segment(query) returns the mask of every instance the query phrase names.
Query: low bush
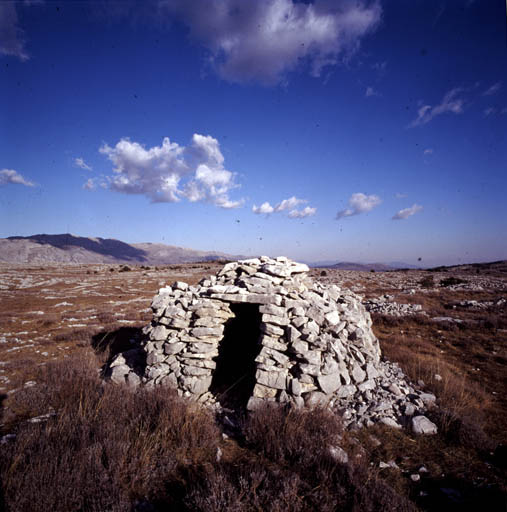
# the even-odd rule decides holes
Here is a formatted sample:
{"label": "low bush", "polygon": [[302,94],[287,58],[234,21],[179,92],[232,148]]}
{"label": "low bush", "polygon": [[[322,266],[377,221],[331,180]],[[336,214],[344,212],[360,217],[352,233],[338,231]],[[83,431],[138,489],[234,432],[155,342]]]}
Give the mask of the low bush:
{"label": "low bush", "polygon": [[270,467],[261,461],[253,458],[244,458],[238,461],[220,463],[213,467],[205,466],[201,467],[198,472],[191,473],[186,480],[190,482],[184,502],[188,510],[207,512],[266,510],[275,512],[304,510],[304,497],[300,494],[302,482],[296,473],[274,467]]}
{"label": "low bush", "polygon": [[244,432],[247,446],[253,451],[269,461],[268,466],[275,463],[280,470],[285,472],[285,479],[290,485],[285,490],[297,488],[297,499],[293,499],[294,507],[288,510],[347,510],[364,512],[381,510],[402,511],[414,510],[412,504],[379,479],[358,459],[352,460],[347,464],[336,461],[331,454],[330,449],[339,445],[342,437],[342,426],[340,420],[328,410],[319,408],[300,410],[292,409],[286,412],[283,408],[266,406],[258,410],[248,418],[244,426]]}
{"label": "low bush", "polygon": [[18,426],[16,441],[1,446],[0,471],[6,508],[13,511],[131,510],[134,502],[146,500],[170,504],[173,498],[168,492],[172,483],[177,483],[182,468],[214,461],[219,440],[219,432],[212,418],[201,409],[184,401],[165,388],[151,391],[130,391],[125,388],[102,384],[90,357],[65,364],[49,365],[40,380],[43,384],[19,393],[13,405],[20,417],[35,416],[52,411],[56,414],[44,422],[35,423],[25,422]]}
{"label": "low bush", "polygon": [[458,278],[454,277],[451,277],[440,280],[440,286],[443,287],[447,287],[466,283],[468,281]]}
{"label": "low bush", "polygon": [[427,276],[426,276],[419,281],[420,286],[424,288],[433,288],[434,286],[435,285],[433,276],[429,275]]}
{"label": "low bush", "polygon": [[343,430],[340,420],[326,409],[317,408],[309,410],[292,409],[288,411],[276,406],[266,406],[259,409],[246,420],[243,430],[247,444],[257,452],[270,459],[291,467],[297,466],[303,463],[310,464],[328,457],[328,448],[339,444]]}
{"label": "low bush", "polygon": [[482,453],[486,453],[495,449],[496,444],[484,431],[481,422],[475,416],[468,414],[460,414],[456,411],[440,408],[432,411],[432,417],[438,425],[440,433],[444,436],[447,442],[451,444],[473,449]]}
{"label": "low bush", "polygon": [[[381,510],[404,511],[414,510],[411,503],[396,493],[365,466],[355,462],[345,464],[335,461],[328,449],[340,442],[342,428],[338,419],[326,410],[285,410],[281,408],[262,408],[243,421],[244,441],[241,445],[232,440],[223,442],[214,418],[197,404],[185,401],[169,390],[161,388],[135,391],[102,383],[98,377],[96,359],[90,354],[70,361],[47,365],[37,377],[39,385],[16,393],[11,406],[17,413],[18,423],[9,427],[17,435],[15,440],[0,446],[0,502],[7,511],[92,511],[163,510],[242,511],[259,510],[282,511],[319,510],[345,510],[367,512]],[[25,419],[47,413],[53,413],[42,422],[30,422]],[[219,445],[224,453],[217,458]]]}

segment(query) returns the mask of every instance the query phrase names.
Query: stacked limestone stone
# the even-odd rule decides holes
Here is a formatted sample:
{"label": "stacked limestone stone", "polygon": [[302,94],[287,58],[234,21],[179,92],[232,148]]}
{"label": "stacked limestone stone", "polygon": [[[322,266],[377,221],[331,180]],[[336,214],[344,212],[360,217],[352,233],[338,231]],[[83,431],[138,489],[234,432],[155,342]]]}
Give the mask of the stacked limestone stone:
{"label": "stacked limestone stone", "polygon": [[357,295],[334,285],[325,286],[307,277],[308,266],[280,257],[273,259],[262,257],[226,264],[218,274],[202,280],[197,287],[178,282],[161,289],[152,301],[153,321],[143,330],[147,338],[142,347],[146,357],[146,367],[141,378],[134,372],[135,360],[139,355],[135,349],[120,355],[112,362],[108,373],[113,381],[131,384],[164,385],[176,388],[180,395],[194,398],[204,403],[213,404],[217,400],[209,390],[226,322],[235,315],[229,305],[240,303],[257,304],[262,315],[259,340],[260,352],[256,359],[255,386],[247,408],[252,409],[264,402],[292,403],[297,406],[325,403],[341,411],[347,423],[358,425],[379,421],[396,426],[401,418],[416,414],[424,408],[424,396],[416,392],[396,366],[380,360],[379,344],[371,329],[371,319]]}
{"label": "stacked limestone stone", "polygon": [[419,314],[425,314],[422,310],[422,305],[418,304],[402,303],[397,303],[391,299],[395,298],[391,295],[384,295],[377,298],[371,298],[363,301],[363,304],[368,312],[398,317]]}

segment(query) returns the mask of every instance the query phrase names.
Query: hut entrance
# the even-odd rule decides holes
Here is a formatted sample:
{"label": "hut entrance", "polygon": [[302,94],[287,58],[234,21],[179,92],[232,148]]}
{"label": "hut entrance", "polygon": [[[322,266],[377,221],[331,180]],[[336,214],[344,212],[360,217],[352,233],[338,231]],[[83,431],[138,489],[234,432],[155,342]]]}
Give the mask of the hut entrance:
{"label": "hut entrance", "polygon": [[225,324],[224,336],[219,345],[219,353],[216,359],[217,366],[214,372],[210,389],[222,406],[236,410],[245,408],[249,399],[252,395],[255,382],[256,365],[255,360],[261,350],[260,333],[261,315],[257,304],[231,304],[229,309],[236,315]]}

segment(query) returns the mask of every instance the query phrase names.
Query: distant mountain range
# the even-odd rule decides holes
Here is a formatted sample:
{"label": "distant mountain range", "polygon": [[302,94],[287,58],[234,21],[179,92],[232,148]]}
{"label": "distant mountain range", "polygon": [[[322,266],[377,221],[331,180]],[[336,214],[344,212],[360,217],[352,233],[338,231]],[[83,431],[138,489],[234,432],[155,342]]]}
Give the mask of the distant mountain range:
{"label": "distant mountain range", "polygon": [[342,270],[367,271],[373,270],[376,272],[390,271],[403,268],[404,269],[415,269],[419,267],[401,262],[393,262],[388,264],[380,263],[369,263],[345,262],[332,263],[330,262],[321,262],[310,265],[315,268],[326,268]]}
{"label": "distant mountain range", "polygon": [[[76,236],[72,234],[40,234],[25,237],[16,236],[0,239],[0,262],[22,264],[68,263],[73,264],[115,264],[123,263],[153,265],[188,263],[201,261],[234,260],[247,258],[242,255],[234,255],[213,251],[203,251],[157,243],[140,243],[130,244],[119,240]],[[418,268],[401,262],[385,264],[379,263],[332,262],[328,261],[309,264],[317,268],[331,268],[345,270],[369,271],[374,270],[379,272],[404,268]]]}
{"label": "distant mountain range", "polygon": [[0,239],[0,262],[24,264],[67,263],[81,264],[92,263],[124,263],[154,265],[195,262],[200,261],[211,261],[223,259],[240,259],[245,257],[238,255],[231,255],[214,251],[203,251],[155,243],[144,243],[130,244],[114,239],[80,237],[70,234],[60,234],[54,235],[41,234],[26,237],[16,236]]}

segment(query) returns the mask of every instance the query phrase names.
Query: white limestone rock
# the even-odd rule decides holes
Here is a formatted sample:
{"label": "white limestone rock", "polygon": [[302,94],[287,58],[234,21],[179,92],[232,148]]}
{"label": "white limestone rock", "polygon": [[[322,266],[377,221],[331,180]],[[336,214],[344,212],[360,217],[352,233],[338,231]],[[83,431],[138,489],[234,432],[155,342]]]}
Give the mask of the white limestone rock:
{"label": "white limestone rock", "polygon": [[412,417],[411,424],[412,430],[414,434],[421,435],[431,435],[436,434],[438,430],[436,425],[432,422],[426,417],[422,415]]}

